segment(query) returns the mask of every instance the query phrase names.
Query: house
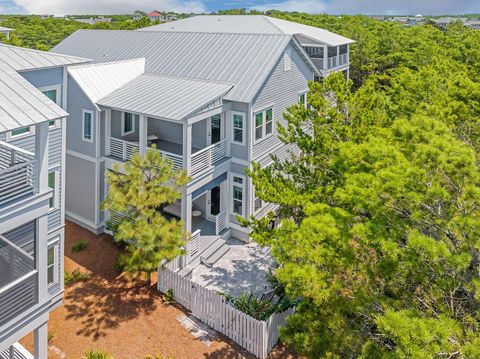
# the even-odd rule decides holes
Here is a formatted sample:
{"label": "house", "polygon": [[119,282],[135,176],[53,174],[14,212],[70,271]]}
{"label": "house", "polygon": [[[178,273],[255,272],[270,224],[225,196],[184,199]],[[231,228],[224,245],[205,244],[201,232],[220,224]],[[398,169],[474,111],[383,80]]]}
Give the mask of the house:
{"label": "house", "polygon": [[146,16],[146,14],[142,12],[138,11],[135,11],[132,18],[133,18],[133,21],[137,21],[141,19],[142,17]]}
{"label": "house", "polygon": [[300,101],[307,104],[308,81],[328,76],[331,72],[342,71],[348,78],[349,64],[349,45],[354,41],[325,30],[264,16],[199,16],[147,28],[143,31],[79,30],[55,47],[54,52],[94,59],[94,63],[68,68],[68,111],[70,115],[67,137],[66,214],[69,219],[97,233],[104,231],[109,216],[98,208],[108,191],[104,174],[128,160],[135,151],[144,154],[153,145],[177,167],[187,170],[192,179],[184,190],[180,201],[163,209],[165,214],[183,219],[188,231],[212,239],[232,237],[249,242],[249,231],[237,222],[237,215],[261,217],[275,207],[256,198],[251,179],[244,175],[252,160],[266,166],[272,164],[271,153],[285,158],[291,149],[277,138],[277,125],[284,122],[282,114],[288,107]]}
{"label": "house", "polygon": [[95,25],[101,23],[111,23],[112,19],[113,18],[106,18],[102,16],[97,17],[99,18],[74,18],[75,21],[92,25]]}
{"label": "house", "polygon": [[29,333],[33,332],[35,347],[34,358],[47,359],[47,324],[50,311],[60,305],[63,297],[64,196],[66,109],[67,92],[66,88],[67,66],[86,62],[87,60],[74,57],[14,47],[0,44],[0,265],[0,358],[33,358],[17,341]]}
{"label": "house", "polygon": [[467,19],[466,18],[456,17],[440,17],[442,18],[433,19],[433,21],[438,27],[442,29],[446,29],[449,25],[456,22],[460,22],[465,23],[465,22]]}
{"label": "house", "polygon": [[156,11],[153,11],[149,13],[148,16],[151,21],[163,21],[165,20],[164,15]]}
{"label": "house", "polygon": [[480,19],[469,19],[464,22],[464,24],[465,26],[470,28],[474,30],[480,30]]}
{"label": "house", "polygon": [[4,27],[0,26],[0,34],[4,34],[7,40],[11,39],[10,38],[10,33],[14,30],[6,27]]}

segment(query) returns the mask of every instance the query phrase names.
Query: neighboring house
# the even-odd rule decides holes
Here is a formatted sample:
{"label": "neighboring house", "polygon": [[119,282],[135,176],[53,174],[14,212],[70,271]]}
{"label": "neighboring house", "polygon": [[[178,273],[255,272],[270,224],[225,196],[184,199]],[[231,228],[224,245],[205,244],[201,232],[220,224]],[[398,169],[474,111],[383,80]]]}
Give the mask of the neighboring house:
{"label": "neighboring house", "polygon": [[142,31],[103,31],[81,30],[74,33],[54,48],[55,52],[94,59],[94,64],[69,68],[68,90],[68,111],[70,115],[67,138],[66,216],[96,233],[104,231],[108,216],[98,208],[108,190],[105,181],[105,173],[128,160],[136,150],[143,154],[154,144],[178,168],[186,169],[193,180],[184,188],[181,201],[162,210],[166,213],[183,219],[189,232],[200,230],[203,236],[231,236],[249,242],[249,231],[239,225],[236,215],[261,217],[275,207],[256,198],[251,179],[244,173],[253,160],[266,167],[272,163],[272,153],[284,159],[290,149],[277,138],[277,125],[285,123],[282,113],[290,106],[299,102],[307,103],[308,81],[323,77],[334,71],[344,71],[348,77],[349,63],[349,45],[353,41],[325,30],[262,16],[199,16],[151,27]]}
{"label": "neighboring house", "polygon": [[133,14],[133,21],[137,21],[141,19],[142,17],[147,16],[144,13],[137,11]]}
{"label": "neighboring house", "polygon": [[465,22],[467,19],[466,18],[454,17],[440,17],[442,18],[433,19],[433,21],[438,27],[442,29],[446,29],[449,25],[456,22],[460,22],[465,23]]}
{"label": "neighboring house", "polygon": [[480,30],[480,19],[468,19],[470,20],[466,20],[464,23],[465,26],[475,30]]}
{"label": "neighboring house", "polygon": [[12,29],[0,26],[0,34],[4,34],[5,35],[7,40],[11,39],[10,38],[10,33],[14,30]]}
{"label": "neighboring house", "polygon": [[87,62],[83,59],[4,45],[0,45],[0,358],[33,358],[17,341],[32,331],[35,344],[35,358],[47,359],[47,324],[49,313],[61,303],[63,296],[64,196],[66,110],[66,92],[67,66]]}
{"label": "neighboring house", "polygon": [[164,16],[160,13],[156,11],[153,11],[149,13],[148,16],[151,21],[165,21],[165,20]]}
{"label": "neighboring house", "polygon": [[75,18],[71,19],[74,20],[78,22],[94,25],[101,23],[111,23],[112,19],[110,18],[106,18],[101,16],[97,18],[91,18],[87,19],[83,18]]}

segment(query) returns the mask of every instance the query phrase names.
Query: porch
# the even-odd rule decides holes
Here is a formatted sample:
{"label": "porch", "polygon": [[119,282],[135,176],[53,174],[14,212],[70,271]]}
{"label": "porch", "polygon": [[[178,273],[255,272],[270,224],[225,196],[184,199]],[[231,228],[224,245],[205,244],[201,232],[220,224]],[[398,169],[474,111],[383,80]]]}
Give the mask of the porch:
{"label": "porch", "polygon": [[34,359],[34,356],[25,348],[19,343],[17,342],[12,345],[8,348],[6,349],[2,352],[0,352],[0,359]]}
{"label": "porch", "polygon": [[349,64],[349,45],[329,46],[311,43],[307,44],[302,44],[305,50],[311,59],[318,69],[323,70],[329,70],[344,66]]}

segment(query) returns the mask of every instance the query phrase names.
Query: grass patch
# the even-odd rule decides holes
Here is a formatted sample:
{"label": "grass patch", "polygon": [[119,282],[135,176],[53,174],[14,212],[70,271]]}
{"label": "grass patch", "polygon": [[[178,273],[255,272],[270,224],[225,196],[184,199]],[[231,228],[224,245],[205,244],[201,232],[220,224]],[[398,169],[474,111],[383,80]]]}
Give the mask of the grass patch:
{"label": "grass patch", "polygon": [[173,289],[170,288],[164,293],[163,298],[164,303],[165,303],[168,305],[174,304],[175,302],[175,295]]}
{"label": "grass patch", "polygon": [[87,247],[88,242],[84,239],[81,239],[73,244],[71,248],[73,253],[77,253],[83,250]]}
{"label": "grass patch", "polygon": [[90,279],[91,278],[91,274],[90,273],[85,271],[85,272],[80,271],[78,268],[71,272],[70,272],[66,270],[64,272],[64,282],[66,286],[68,286],[74,284],[78,282],[84,282]]}
{"label": "grass patch", "polygon": [[82,359],[113,359],[113,357],[107,353],[103,351],[99,350],[93,350],[91,349],[83,353]]}

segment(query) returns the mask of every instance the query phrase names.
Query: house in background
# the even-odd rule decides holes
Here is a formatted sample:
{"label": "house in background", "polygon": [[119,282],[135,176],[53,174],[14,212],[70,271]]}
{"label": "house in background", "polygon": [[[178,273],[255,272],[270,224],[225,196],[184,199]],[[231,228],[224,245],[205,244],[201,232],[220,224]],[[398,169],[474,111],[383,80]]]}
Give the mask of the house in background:
{"label": "house in background", "polygon": [[464,22],[464,24],[465,26],[470,28],[474,30],[480,30],[480,19],[469,19]]}
{"label": "house in background", "polygon": [[151,21],[163,21],[165,20],[164,16],[160,13],[156,11],[153,11],[149,13],[148,16]]}
{"label": "house in background", "polygon": [[73,18],[71,19],[78,22],[85,23],[91,25],[95,25],[101,23],[111,23],[112,19],[113,18],[106,18],[102,16],[100,16],[96,18]]}
{"label": "house in background", "polygon": [[139,11],[135,11],[132,18],[134,20],[132,21],[137,21],[141,19],[142,17],[147,16],[147,14],[143,12]]}
{"label": "house in background", "polygon": [[0,26],[0,34],[4,34],[5,35],[7,40],[11,39],[10,38],[10,33],[14,30],[6,27],[4,27]]}
{"label": "house in background", "polygon": [[4,45],[0,45],[0,262],[0,358],[33,358],[17,341],[33,331],[35,349],[34,358],[47,359],[48,320],[50,311],[60,305],[63,295],[64,199],[66,111],[66,91],[67,66],[88,61],[79,58]]}

